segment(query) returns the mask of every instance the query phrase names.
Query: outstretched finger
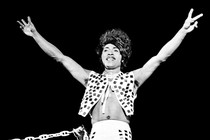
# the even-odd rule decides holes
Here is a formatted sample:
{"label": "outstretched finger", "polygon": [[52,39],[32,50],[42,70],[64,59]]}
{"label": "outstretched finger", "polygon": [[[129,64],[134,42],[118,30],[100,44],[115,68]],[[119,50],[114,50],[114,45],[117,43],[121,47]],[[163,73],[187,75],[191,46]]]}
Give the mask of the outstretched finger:
{"label": "outstretched finger", "polygon": [[28,25],[27,24],[22,18],[21,22],[22,21],[24,25]]}
{"label": "outstretched finger", "polygon": [[26,17],[28,18],[28,22],[31,23],[32,23],[31,20],[30,16]]}
{"label": "outstretched finger", "polygon": [[193,18],[194,22],[195,21],[204,15],[202,13]]}
{"label": "outstretched finger", "polygon": [[194,10],[195,9],[191,8],[188,14],[188,18],[191,18],[192,16],[192,14]]}
{"label": "outstretched finger", "polygon": [[24,27],[24,26],[20,21],[16,21],[21,25],[19,26]]}

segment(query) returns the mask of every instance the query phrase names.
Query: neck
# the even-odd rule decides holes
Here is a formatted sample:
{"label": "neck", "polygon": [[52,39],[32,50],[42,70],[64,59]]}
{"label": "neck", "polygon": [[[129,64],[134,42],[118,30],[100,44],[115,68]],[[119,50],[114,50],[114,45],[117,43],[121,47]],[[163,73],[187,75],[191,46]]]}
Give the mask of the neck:
{"label": "neck", "polygon": [[120,72],[120,67],[113,69],[109,69],[105,68],[104,74],[111,75],[112,75],[116,74]]}

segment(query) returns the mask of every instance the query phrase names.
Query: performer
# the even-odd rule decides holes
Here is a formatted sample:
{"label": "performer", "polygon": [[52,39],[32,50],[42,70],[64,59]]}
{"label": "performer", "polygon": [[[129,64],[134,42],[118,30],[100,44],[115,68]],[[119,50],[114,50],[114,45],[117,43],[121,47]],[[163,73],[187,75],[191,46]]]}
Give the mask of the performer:
{"label": "performer", "polygon": [[202,13],[192,18],[193,9],[191,9],[186,20],[181,28],[172,39],[163,46],[160,51],[140,68],[129,72],[123,73],[122,70],[126,66],[127,62],[131,55],[131,41],[126,33],[119,29],[114,29],[106,31],[100,38],[100,45],[97,49],[97,52],[104,67],[104,73],[99,73],[86,69],[81,66],[71,58],[65,55],[52,44],[47,41],[39,34],[29,16],[27,24],[24,20],[18,21],[20,27],[26,35],[31,36],[46,53],[58,61],[62,63],[75,79],[81,83],[86,88],[78,114],[84,117],[89,114],[91,117],[92,128],[89,136],[90,140],[131,140],[132,138],[131,130],[129,124],[130,118],[134,113],[134,101],[137,96],[136,94],[137,90],[151,75],[162,62],[163,62],[177,49],[187,33],[193,31],[198,24],[197,20],[204,15]]}

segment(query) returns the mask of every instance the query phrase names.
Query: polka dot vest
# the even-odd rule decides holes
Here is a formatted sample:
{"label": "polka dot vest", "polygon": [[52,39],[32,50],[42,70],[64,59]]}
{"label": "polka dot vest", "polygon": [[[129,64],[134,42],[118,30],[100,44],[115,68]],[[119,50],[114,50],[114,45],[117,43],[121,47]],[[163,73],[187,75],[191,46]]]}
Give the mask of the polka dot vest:
{"label": "polka dot vest", "polygon": [[93,71],[91,71],[89,77],[87,85],[81,104],[78,114],[84,117],[88,114],[91,109],[100,99],[105,93],[106,87],[109,85],[116,95],[117,98],[121,106],[125,112],[127,116],[132,115],[133,115],[134,111],[134,101],[137,96],[134,89],[134,77],[133,72],[125,73],[120,72],[111,82],[109,82],[107,77],[103,74],[99,74]]}

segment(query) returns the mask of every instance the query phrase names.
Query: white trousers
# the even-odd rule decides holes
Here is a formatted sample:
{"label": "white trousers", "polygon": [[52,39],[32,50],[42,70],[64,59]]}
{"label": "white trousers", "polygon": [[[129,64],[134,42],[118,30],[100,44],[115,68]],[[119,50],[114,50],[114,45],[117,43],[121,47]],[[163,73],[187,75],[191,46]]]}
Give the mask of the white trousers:
{"label": "white trousers", "polygon": [[103,120],[105,121],[100,121],[93,124],[91,132],[89,137],[90,139],[91,140],[132,140],[132,135],[130,127],[128,123],[122,121],[112,120]]}

